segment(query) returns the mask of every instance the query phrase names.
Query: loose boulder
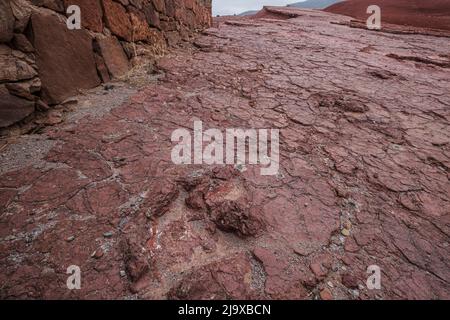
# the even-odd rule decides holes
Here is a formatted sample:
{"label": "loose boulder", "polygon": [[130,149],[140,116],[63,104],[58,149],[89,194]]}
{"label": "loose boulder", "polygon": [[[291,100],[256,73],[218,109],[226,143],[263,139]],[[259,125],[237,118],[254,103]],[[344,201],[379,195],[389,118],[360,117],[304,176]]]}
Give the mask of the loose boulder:
{"label": "loose boulder", "polygon": [[124,7],[118,3],[111,0],[103,0],[103,5],[105,17],[106,25],[111,31],[115,35],[122,39],[128,41],[132,41],[132,27],[129,16],[126,11]]}
{"label": "loose boulder", "polygon": [[5,87],[6,86],[0,86],[0,128],[7,127],[25,118],[29,115],[34,111],[34,102],[11,95]]}
{"label": "loose boulder", "polygon": [[37,75],[37,73],[34,69],[28,62],[23,60],[16,57],[19,52],[11,50],[12,49],[5,45],[0,45],[0,82],[13,82],[30,79]]}
{"label": "loose boulder", "polygon": [[103,56],[104,62],[110,74],[111,78],[117,78],[123,75],[128,72],[129,68],[129,64],[128,59],[120,43],[117,38],[113,37],[103,37],[97,39],[96,43],[98,48],[95,49]]}
{"label": "loose boulder", "polygon": [[86,30],[68,30],[62,22],[55,15],[33,14],[31,18],[33,37],[32,42],[36,51],[36,62],[39,68],[39,73],[42,84],[42,96],[44,100],[50,104],[57,104],[63,101],[67,98],[76,94],[79,89],[85,89],[92,88],[100,84],[100,80],[97,74],[92,43],[92,39]]}
{"label": "loose boulder", "polygon": [[15,20],[14,27],[14,31],[18,33],[23,33],[27,26],[30,18],[33,11],[33,8],[30,2],[26,0],[11,0],[11,7]]}
{"label": "loose boulder", "polygon": [[60,13],[64,12],[64,5],[63,0],[31,0],[31,3],[36,6],[43,7],[47,8]]}
{"label": "loose boulder", "polygon": [[11,9],[10,2],[9,0],[4,0],[0,1],[0,43],[5,43],[11,41],[12,37],[13,37],[14,21],[14,17]]}

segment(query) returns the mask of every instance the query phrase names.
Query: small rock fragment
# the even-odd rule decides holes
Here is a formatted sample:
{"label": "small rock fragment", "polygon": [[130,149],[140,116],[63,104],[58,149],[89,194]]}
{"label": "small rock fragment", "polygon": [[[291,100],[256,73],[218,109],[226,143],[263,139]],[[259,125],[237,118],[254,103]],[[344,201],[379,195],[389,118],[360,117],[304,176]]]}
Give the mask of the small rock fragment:
{"label": "small rock fragment", "polygon": [[331,292],[328,288],[323,289],[320,293],[320,296],[321,300],[333,300],[333,296]]}
{"label": "small rock fragment", "polygon": [[114,234],[114,233],[110,231],[111,232],[106,232],[102,235],[106,238],[111,238]]}
{"label": "small rock fragment", "polygon": [[357,278],[353,275],[349,273],[346,273],[342,275],[342,284],[348,288],[351,289],[357,289],[358,287],[358,282]]}
{"label": "small rock fragment", "polygon": [[101,258],[104,254],[103,250],[100,248],[96,250],[96,252],[95,250],[91,256],[92,257],[96,259],[97,259]]}

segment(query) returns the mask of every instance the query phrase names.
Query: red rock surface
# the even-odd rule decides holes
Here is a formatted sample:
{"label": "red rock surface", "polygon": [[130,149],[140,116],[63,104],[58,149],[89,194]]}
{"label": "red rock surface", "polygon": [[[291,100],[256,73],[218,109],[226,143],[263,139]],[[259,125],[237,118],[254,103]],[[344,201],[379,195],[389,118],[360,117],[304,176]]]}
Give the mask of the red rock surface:
{"label": "red rock surface", "polygon": [[450,30],[450,1],[446,0],[375,0],[347,0],[336,4],[324,9],[326,11],[351,16],[361,20],[366,21],[369,16],[366,12],[369,5],[378,5],[381,9],[381,14],[382,22],[387,23],[426,28]]}
{"label": "red rock surface", "polygon": [[[0,181],[0,298],[101,298],[246,299],[250,298],[289,299],[400,299],[450,299],[449,286],[450,116],[448,39],[422,35],[412,36],[363,30],[330,23],[350,20],[324,12],[296,11],[297,19],[234,20],[203,32],[192,49],[178,49],[157,63],[163,77],[130,97],[124,105],[44,130],[41,139],[48,145],[32,163],[20,161],[2,162]],[[178,166],[171,163],[171,135],[174,129],[191,128],[196,118],[211,128],[280,128],[280,174],[261,177],[259,167],[249,166],[239,172],[232,167]],[[79,265],[82,272],[82,290],[70,291],[65,286],[69,265]],[[369,290],[365,285],[369,265],[377,265],[382,269],[381,290]],[[24,145],[17,143],[3,150],[9,156]],[[248,228],[248,221],[258,221],[257,228]],[[225,213],[225,220],[215,218]]]}
{"label": "red rock surface", "polygon": [[198,268],[194,268],[189,274],[185,275],[178,285],[171,289],[168,295],[168,299],[174,299],[210,300],[218,299],[225,300],[231,297],[237,299],[249,299],[258,297],[251,287],[252,273],[252,268],[249,257],[244,254],[240,254],[235,257],[212,263]]}

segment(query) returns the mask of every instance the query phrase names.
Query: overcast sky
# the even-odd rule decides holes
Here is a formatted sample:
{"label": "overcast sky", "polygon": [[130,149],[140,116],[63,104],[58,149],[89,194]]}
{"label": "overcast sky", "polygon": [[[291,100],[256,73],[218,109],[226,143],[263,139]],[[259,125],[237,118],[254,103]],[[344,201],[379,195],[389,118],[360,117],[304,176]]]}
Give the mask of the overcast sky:
{"label": "overcast sky", "polygon": [[244,11],[261,9],[264,5],[268,5],[281,6],[292,3],[304,1],[302,0],[256,0],[213,0],[213,15],[227,15],[238,14],[244,12]]}

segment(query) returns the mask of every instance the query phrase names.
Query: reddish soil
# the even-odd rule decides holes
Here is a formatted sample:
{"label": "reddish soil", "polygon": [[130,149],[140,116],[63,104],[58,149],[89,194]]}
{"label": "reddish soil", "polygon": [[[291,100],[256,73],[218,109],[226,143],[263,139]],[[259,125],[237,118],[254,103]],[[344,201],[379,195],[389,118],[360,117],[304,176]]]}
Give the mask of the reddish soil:
{"label": "reddish soil", "polygon": [[323,10],[349,16],[365,21],[369,15],[365,12],[370,5],[377,5],[381,8],[382,22],[401,25],[412,26],[423,28],[439,29],[450,30],[450,1],[446,0],[366,0],[349,0],[335,4]]}
{"label": "reddish soil", "polygon": [[[199,36],[193,48],[176,50],[157,63],[163,77],[128,97],[123,104],[103,109],[108,100],[90,101],[91,113],[42,130],[40,150],[31,149],[33,136],[1,148],[0,169],[0,299],[28,298],[225,299],[450,299],[450,114],[449,39],[430,36],[372,32],[330,22],[349,22],[350,18],[325,12],[296,10],[297,18],[245,20],[222,23]],[[275,176],[261,176],[259,166],[188,166],[173,165],[171,135],[176,128],[192,128],[194,119],[201,119],[207,128],[280,128],[280,173]],[[66,269],[72,264],[82,268],[81,290],[68,291]],[[378,265],[382,272],[380,291],[366,288],[368,266]]]}

